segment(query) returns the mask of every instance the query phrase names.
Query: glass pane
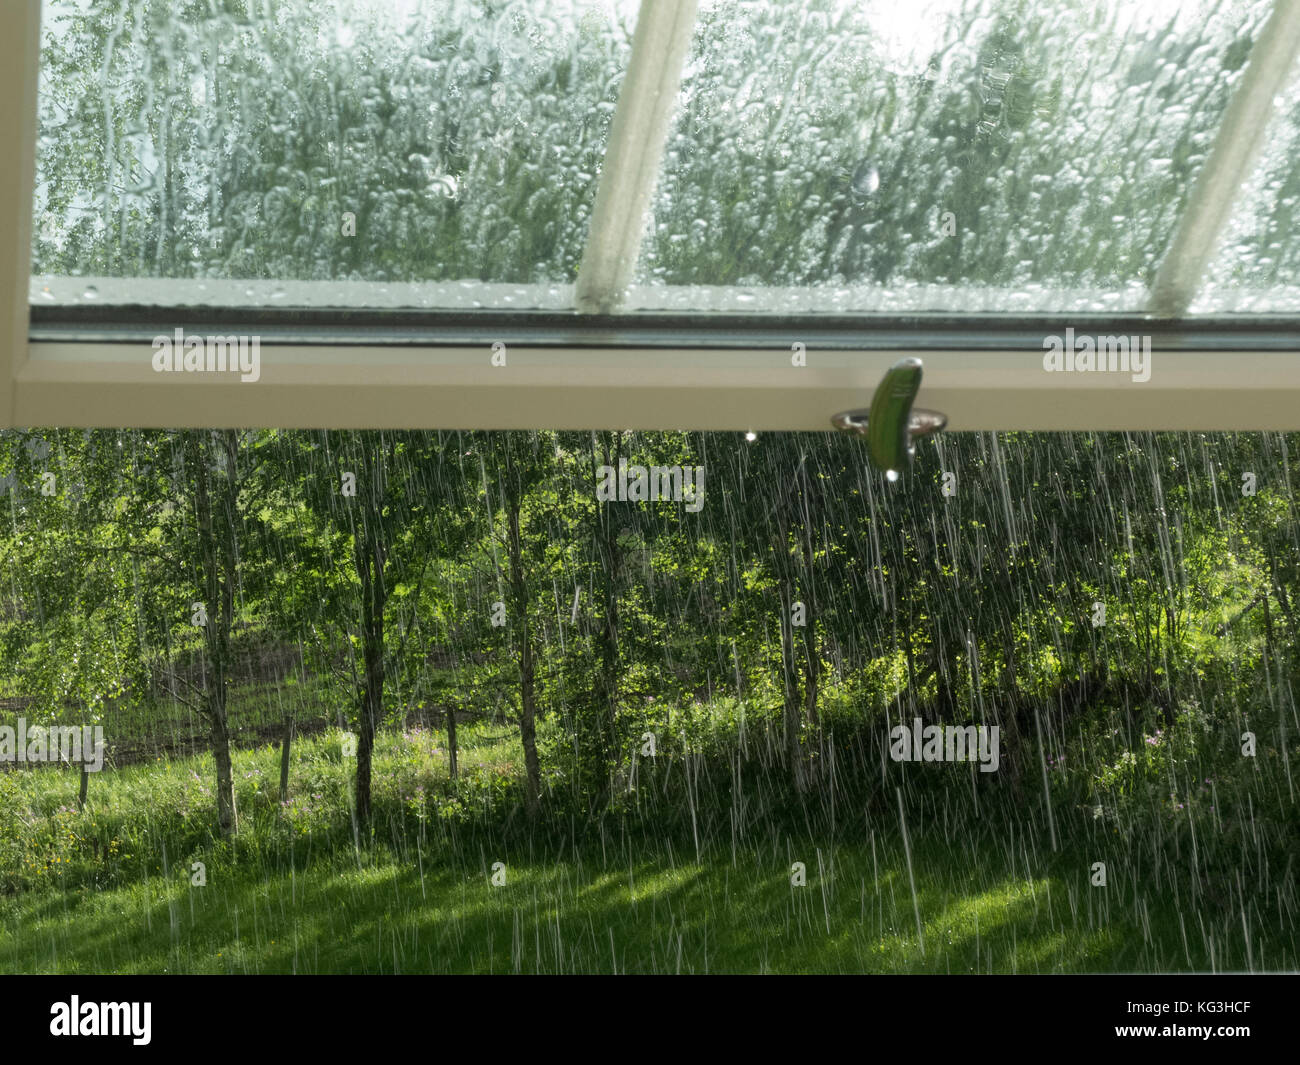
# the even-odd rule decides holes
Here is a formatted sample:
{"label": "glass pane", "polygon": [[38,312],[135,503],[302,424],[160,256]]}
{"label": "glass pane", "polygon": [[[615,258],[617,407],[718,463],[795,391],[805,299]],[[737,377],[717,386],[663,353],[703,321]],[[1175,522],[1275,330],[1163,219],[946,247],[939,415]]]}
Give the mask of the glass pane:
{"label": "glass pane", "polygon": [[668,148],[632,301],[633,307],[780,311],[1139,311],[1270,2],[1164,0],[1155,3],[997,0],[845,3],[838,0],[705,0],[684,85],[682,110]]}
{"label": "glass pane", "polygon": [[[138,0],[117,4],[46,0],[43,17],[40,123],[33,251],[34,301],[102,299],[152,303],[165,298],[154,285],[120,279],[197,279],[247,284],[181,287],[190,302],[437,306],[569,306],[606,137],[630,47],[636,0],[551,0],[541,3],[500,3],[493,0],[227,0],[221,3]],[[335,282],[289,290],[281,282]]]}
{"label": "glass pane", "polygon": [[1245,312],[1300,313],[1300,160],[1300,78],[1296,78],[1276,102],[1277,110],[1251,178],[1244,184],[1216,256],[1211,261],[1204,284],[1191,310],[1208,313]]}

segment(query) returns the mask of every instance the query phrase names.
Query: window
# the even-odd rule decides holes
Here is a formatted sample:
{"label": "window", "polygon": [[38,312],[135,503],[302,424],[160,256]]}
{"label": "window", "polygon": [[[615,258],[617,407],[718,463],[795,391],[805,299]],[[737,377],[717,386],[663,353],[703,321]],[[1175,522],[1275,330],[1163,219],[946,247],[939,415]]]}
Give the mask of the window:
{"label": "window", "polygon": [[[220,971],[1271,971],[1296,968],[1300,532],[1292,473],[1300,446],[1299,0],[7,0],[0,61],[0,137],[17,159],[0,178],[0,812],[0,969]],[[906,458],[905,397],[948,426]],[[871,406],[866,441],[830,425]],[[1099,1024],[1076,1000],[1070,1038]]]}
{"label": "window", "polygon": [[[6,121],[24,165],[3,179],[11,353],[0,377],[5,418],[16,424],[278,424],[825,429],[836,411],[863,406],[889,364],[920,354],[926,373],[922,401],[960,428],[1286,428],[1296,424],[1297,192],[1297,17],[1288,4],[1231,3],[979,4],[788,3],[568,0],[509,5],[459,0],[434,8],[395,0],[181,7],[141,0],[114,6],[27,0],[4,44],[6,95],[23,103]],[[153,339],[182,334],[259,337],[257,382],[156,372]],[[1052,337],[1150,338],[1151,374],[1046,372]]]}

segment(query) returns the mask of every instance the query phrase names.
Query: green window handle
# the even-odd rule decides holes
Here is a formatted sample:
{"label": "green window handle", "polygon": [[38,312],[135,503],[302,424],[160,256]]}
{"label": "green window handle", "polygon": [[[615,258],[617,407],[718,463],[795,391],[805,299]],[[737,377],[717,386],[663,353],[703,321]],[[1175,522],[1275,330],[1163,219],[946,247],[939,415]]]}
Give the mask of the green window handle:
{"label": "green window handle", "polygon": [[922,363],[919,358],[911,357],[900,361],[888,370],[876,389],[869,409],[843,412],[834,416],[831,423],[840,429],[865,435],[871,460],[892,480],[896,480],[901,471],[909,469],[915,452],[914,438],[941,430],[946,424],[946,416],[937,412],[911,409],[922,381]]}

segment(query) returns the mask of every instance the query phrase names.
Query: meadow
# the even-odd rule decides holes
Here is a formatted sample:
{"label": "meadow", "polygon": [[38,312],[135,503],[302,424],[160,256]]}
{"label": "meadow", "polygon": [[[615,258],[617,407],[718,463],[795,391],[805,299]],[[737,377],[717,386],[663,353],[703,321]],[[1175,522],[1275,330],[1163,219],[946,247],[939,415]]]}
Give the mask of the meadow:
{"label": "meadow", "polygon": [[[49,767],[0,773],[0,803],[8,813],[0,839],[0,971],[11,973],[367,973],[1038,972],[1279,970],[1297,968],[1294,871],[1262,867],[1275,889],[1205,872],[1238,860],[1208,797],[1232,806],[1230,779],[1202,778],[1184,802],[1135,804],[1142,780],[1160,777],[1182,735],[1140,741],[1150,763],[1131,769],[1120,750],[1113,808],[1094,809],[1073,802],[1074,783],[1063,767],[1051,769],[1055,821],[1049,833],[1039,795],[1013,795],[1010,783],[981,780],[966,766],[943,766],[947,780],[927,784],[914,766],[890,764],[888,782],[843,779],[828,802],[789,805],[762,770],[761,747],[747,766],[709,753],[738,742],[725,707],[696,706],[694,750],[669,743],[638,765],[635,782],[602,817],[556,816],[531,827],[521,813],[518,732],[493,722],[460,724],[459,778],[450,779],[445,734],[421,724],[380,731],[375,755],[374,837],[359,844],[351,804],[351,771],[341,731],[318,720],[295,744],[288,799],[278,797],[280,752],[273,743],[236,748],[233,761],[239,834],[222,840],[211,830],[211,754],[141,760],[94,775],[84,810],[77,810],[77,772]],[[1240,827],[1241,845],[1269,852],[1286,832],[1262,819]],[[1095,861],[1107,864],[1106,887],[1092,885]],[[848,753],[862,737],[848,735],[840,748]]]}

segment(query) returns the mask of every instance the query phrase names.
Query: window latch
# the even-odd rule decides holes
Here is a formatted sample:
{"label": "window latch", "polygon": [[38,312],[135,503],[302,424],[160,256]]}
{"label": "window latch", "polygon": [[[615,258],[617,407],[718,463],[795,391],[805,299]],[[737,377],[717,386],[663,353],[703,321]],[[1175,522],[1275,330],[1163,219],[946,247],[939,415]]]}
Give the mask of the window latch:
{"label": "window latch", "polygon": [[868,449],[872,462],[886,473],[889,480],[897,480],[900,472],[910,468],[915,451],[913,439],[942,430],[948,421],[943,413],[911,408],[919,389],[922,377],[922,360],[911,357],[898,362],[887,371],[875,390],[870,409],[841,412],[830,419],[836,428],[866,436]]}

